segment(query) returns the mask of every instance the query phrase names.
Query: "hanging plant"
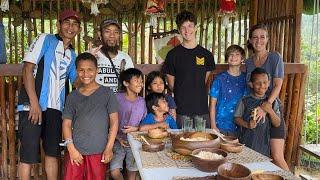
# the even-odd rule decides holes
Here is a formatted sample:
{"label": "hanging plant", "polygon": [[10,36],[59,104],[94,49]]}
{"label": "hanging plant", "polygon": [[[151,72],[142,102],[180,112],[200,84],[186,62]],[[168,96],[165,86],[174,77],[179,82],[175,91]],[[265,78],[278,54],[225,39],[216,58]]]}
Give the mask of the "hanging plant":
{"label": "hanging plant", "polygon": [[132,10],[133,10],[134,7],[137,2],[136,0],[110,0],[110,4],[111,6],[116,12],[121,13],[128,13]]}
{"label": "hanging plant", "polygon": [[219,0],[219,10],[217,14],[220,17],[222,17],[222,25],[226,28],[230,27],[229,26],[229,19],[237,16],[236,7],[236,0]]}
{"label": "hanging plant", "polygon": [[108,0],[82,0],[83,3],[90,3],[90,5],[91,13],[89,14],[92,14],[96,16],[100,13],[98,6],[100,4],[106,4],[110,1]]}
{"label": "hanging plant", "polygon": [[166,16],[165,11],[166,0],[147,0],[146,4],[145,13],[146,15],[150,16],[150,26],[157,26],[157,18],[160,17],[164,17]]}

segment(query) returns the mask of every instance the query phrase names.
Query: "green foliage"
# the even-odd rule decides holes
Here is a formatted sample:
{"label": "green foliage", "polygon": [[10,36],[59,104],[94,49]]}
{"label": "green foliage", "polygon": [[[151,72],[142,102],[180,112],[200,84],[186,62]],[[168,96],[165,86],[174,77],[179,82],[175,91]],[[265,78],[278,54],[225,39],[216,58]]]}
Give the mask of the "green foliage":
{"label": "green foliage", "polygon": [[307,64],[309,69],[308,84],[306,87],[306,109],[305,113],[306,113],[303,130],[304,139],[305,143],[310,144],[316,144],[320,142],[320,90],[319,92],[320,87],[320,83],[319,79],[320,73],[320,52],[319,47],[317,39],[316,35],[320,34],[316,32],[316,28],[311,27],[316,27],[317,23],[313,16],[303,15],[302,18],[301,41],[301,61],[306,64]]}

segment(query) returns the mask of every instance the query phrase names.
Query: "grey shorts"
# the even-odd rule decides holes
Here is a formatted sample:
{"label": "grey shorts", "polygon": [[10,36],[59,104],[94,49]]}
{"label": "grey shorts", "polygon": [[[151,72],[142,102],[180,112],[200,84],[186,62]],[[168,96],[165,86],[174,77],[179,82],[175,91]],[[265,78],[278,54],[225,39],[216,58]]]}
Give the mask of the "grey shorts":
{"label": "grey shorts", "polygon": [[138,169],[132,152],[131,147],[124,147],[118,142],[120,141],[115,141],[115,143],[113,149],[113,157],[110,163],[110,170],[119,169],[123,169],[123,162],[125,158],[126,168],[130,171],[138,171]]}

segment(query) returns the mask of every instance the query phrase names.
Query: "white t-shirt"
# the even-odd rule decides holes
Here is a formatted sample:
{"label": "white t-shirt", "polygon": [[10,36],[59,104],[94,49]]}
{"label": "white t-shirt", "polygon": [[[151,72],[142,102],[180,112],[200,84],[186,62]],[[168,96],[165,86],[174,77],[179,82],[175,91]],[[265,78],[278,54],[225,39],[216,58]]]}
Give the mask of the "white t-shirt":
{"label": "white t-shirt", "polygon": [[[116,74],[108,58],[100,51],[97,54],[98,66],[99,72],[97,76],[96,77],[96,81],[97,83],[110,88],[114,93],[118,92],[118,79]],[[117,56],[113,58],[112,57],[112,61],[119,75],[120,75],[120,68],[122,61],[125,65],[124,66],[124,70],[135,67],[134,66],[131,57],[127,54],[119,50]]]}

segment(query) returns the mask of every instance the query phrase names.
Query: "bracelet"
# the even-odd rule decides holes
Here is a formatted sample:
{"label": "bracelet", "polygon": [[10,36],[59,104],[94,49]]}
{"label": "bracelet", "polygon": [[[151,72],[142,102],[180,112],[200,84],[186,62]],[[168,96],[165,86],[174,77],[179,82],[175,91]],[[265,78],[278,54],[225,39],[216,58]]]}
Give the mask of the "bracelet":
{"label": "bracelet", "polygon": [[64,142],[58,144],[61,146],[66,147],[68,144],[73,143],[73,140],[69,138],[67,139],[65,139]]}

